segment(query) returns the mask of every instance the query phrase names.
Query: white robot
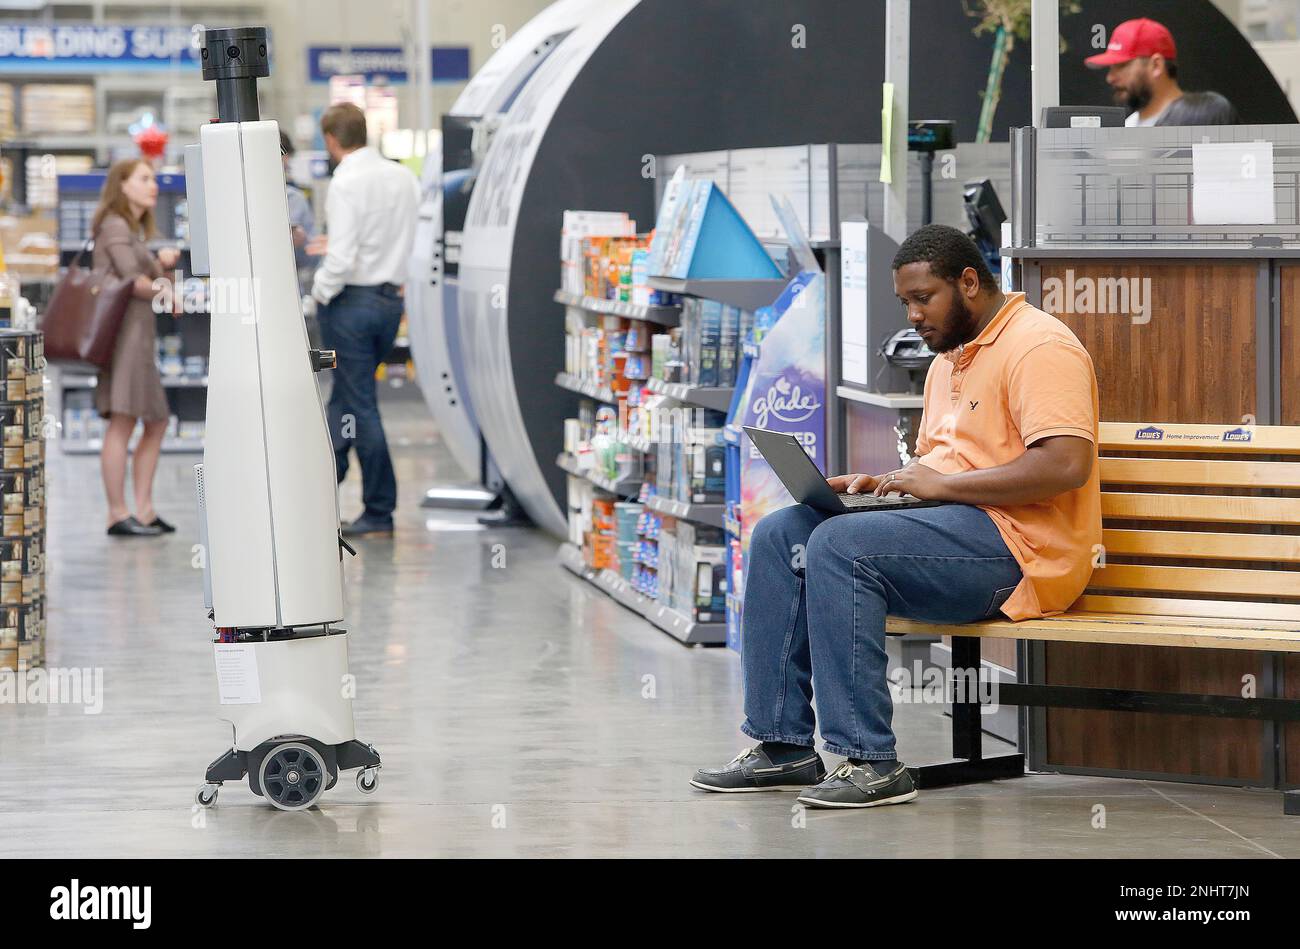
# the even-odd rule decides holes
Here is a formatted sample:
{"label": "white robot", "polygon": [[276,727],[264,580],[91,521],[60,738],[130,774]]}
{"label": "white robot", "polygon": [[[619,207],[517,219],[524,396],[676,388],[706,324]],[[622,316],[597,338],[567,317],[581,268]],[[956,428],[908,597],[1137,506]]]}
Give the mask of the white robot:
{"label": "white robot", "polygon": [[211,343],[204,460],[196,469],[206,604],[216,629],[214,647],[221,718],[233,727],[232,747],[210,765],[195,801],[211,807],[223,782],[248,778],[250,788],[279,809],[300,810],[313,806],[345,770],[357,769],[357,787],[366,794],[375,790],[380,759],[373,747],[355,739],[346,632],[335,627],[343,618],[342,557],[346,543],[341,539],[333,454],[316,373],[334,366],[334,353],[311,350],[303,318],[289,224],[277,123],[259,120],[256,80],[269,74],[265,28],[208,29],[201,54],[204,79],[216,80],[219,120],[201,129],[200,144],[185,149],[193,271],[210,277]]}

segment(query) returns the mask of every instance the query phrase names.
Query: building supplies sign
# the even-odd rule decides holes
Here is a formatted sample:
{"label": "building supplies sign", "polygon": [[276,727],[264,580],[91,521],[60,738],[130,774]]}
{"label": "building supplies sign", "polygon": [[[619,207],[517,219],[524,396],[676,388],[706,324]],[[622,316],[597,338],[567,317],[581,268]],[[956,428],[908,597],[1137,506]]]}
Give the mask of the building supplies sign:
{"label": "building supplies sign", "polygon": [[96,72],[106,70],[162,69],[178,66],[198,67],[196,37],[202,36],[187,27],[138,27],[0,25],[0,72]]}

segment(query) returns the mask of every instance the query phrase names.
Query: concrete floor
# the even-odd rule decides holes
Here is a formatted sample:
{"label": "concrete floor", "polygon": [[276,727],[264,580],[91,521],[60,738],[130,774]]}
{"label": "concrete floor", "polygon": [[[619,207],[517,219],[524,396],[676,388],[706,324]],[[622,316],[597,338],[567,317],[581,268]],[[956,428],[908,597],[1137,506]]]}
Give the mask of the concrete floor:
{"label": "concrete floor", "polygon": [[[695,766],[725,761],[748,743],[740,734],[739,662],[728,650],[687,649],[556,565],[554,539],[531,530],[479,531],[472,515],[425,512],[417,505],[427,485],[456,475],[420,402],[406,397],[385,406],[402,491],[395,541],[367,540],[347,570],[357,733],[380,750],[385,763],[377,793],[363,797],[348,776],[310,813],[276,812],[242,785],[226,785],[214,810],[198,811],[191,800],[206,765],[222,751],[230,734],[217,720],[208,624],[202,611],[200,574],[190,565],[196,534],[190,456],[167,456],[158,479],[159,510],[181,529],[167,539],[111,540],[103,535],[104,508],[95,459],[50,453],[49,662],[56,667],[102,667],[106,702],[99,716],[68,706],[0,705],[0,856],[587,856],[1300,857],[1300,819],[1283,817],[1278,793],[1054,775],[927,792],[914,804],[860,812],[797,812],[793,793],[714,797],[686,784]],[[947,723],[934,707],[908,705],[895,715],[902,756],[913,764],[946,757]],[[354,474],[342,489],[344,517],[358,510],[359,483]],[[1105,828],[1094,828],[1096,805],[1105,805]],[[496,544],[505,552],[505,568],[492,567]],[[642,695],[653,675],[654,698]]]}

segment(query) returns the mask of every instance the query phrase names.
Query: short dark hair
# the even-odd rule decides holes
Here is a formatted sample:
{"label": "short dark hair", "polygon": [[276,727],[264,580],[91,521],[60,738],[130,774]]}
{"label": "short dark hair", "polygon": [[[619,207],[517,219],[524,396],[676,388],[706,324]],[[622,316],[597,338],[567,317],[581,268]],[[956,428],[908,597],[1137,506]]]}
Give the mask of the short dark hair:
{"label": "short dark hair", "polygon": [[1178,74],[1178,67],[1176,61],[1165,59],[1165,68],[1167,74],[1171,80],[1177,80]]}
{"label": "short dark hair", "polygon": [[354,149],[366,146],[368,141],[368,129],[365,115],[360,108],[351,103],[339,103],[329,107],[322,116],[320,124],[322,133],[332,135],[343,149]]}
{"label": "short dark hair", "polygon": [[968,267],[975,270],[982,288],[997,292],[999,285],[975,243],[962,231],[946,225],[932,224],[921,227],[906,239],[893,259],[892,267],[894,271],[913,263],[926,262],[937,277],[954,283]]}

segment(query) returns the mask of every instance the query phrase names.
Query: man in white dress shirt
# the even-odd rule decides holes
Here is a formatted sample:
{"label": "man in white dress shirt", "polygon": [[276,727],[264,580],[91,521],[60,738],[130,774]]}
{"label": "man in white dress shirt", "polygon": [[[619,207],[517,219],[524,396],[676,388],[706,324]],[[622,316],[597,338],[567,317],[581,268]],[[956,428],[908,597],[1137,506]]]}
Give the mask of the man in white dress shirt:
{"label": "man in white dress shirt", "polygon": [[327,410],[339,482],[347,475],[350,448],[355,450],[362,470],[364,512],[342,530],[345,536],[392,533],[397,494],[395,476],[377,404],[375,372],[393,347],[403,311],[403,286],[414,237],[420,193],[418,179],[408,168],[387,160],[368,145],[365,114],[353,104],[332,105],[320,119],[326,149],[337,166],[327,193],[325,211],[328,238],[308,250],[325,253],[310,292],[318,304],[323,345],[336,351],[338,363]]}

